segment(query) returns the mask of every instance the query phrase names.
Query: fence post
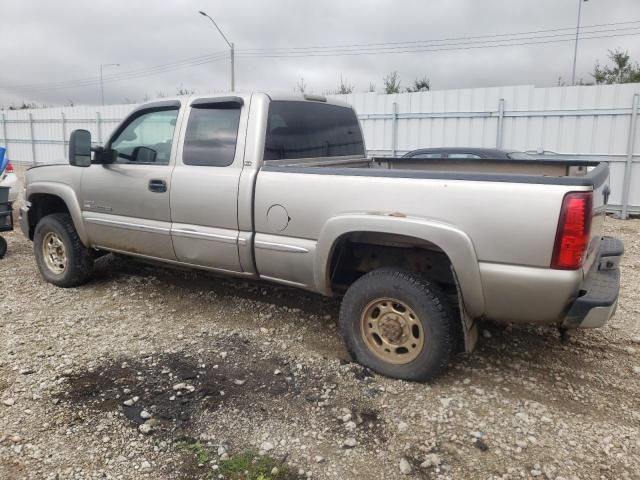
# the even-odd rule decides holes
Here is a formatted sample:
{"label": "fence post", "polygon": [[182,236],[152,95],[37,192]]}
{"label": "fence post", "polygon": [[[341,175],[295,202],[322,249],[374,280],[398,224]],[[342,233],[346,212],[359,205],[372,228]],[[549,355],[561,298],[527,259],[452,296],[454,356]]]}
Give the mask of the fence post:
{"label": "fence post", "polygon": [[99,145],[102,145],[102,124],[101,115],[99,111],[97,111],[96,114],[97,131],[98,137],[98,141]]}
{"label": "fence post", "polygon": [[62,128],[62,139],[63,153],[63,157],[66,158],[68,154],[67,151],[67,139],[66,122],[66,118],[64,112],[61,112]]}
{"label": "fence post", "polygon": [[631,179],[633,164],[633,151],[635,143],[635,139],[638,111],[638,106],[640,95],[637,93],[633,95],[632,108],[629,126],[627,153],[623,184],[621,219],[627,219],[628,213]]}
{"label": "fence post", "polygon": [[392,157],[396,157],[398,134],[398,127],[397,129],[398,124],[397,119],[398,121],[398,109],[397,102],[393,102],[392,107]]}
{"label": "fence post", "polygon": [[28,113],[29,119],[30,137],[31,141],[32,157],[32,162],[34,165],[37,164],[36,153],[36,147],[34,131],[34,123],[32,113]]}
{"label": "fence post", "polygon": [[9,148],[7,135],[6,120],[6,115],[3,111],[2,116],[2,123],[3,139],[7,158],[9,158]]}
{"label": "fence post", "polygon": [[497,126],[496,145],[497,150],[502,148],[503,136],[504,111],[505,99],[501,98],[498,105],[498,122]]}

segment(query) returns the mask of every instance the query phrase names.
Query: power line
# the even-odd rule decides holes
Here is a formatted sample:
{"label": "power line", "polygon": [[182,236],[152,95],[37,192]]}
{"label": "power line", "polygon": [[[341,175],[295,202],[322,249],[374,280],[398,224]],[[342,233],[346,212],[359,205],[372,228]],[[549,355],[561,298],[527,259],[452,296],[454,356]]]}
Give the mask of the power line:
{"label": "power line", "polygon": [[[333,49],[395,45],[403,45],[460,40],[468,40],[488,38],[506,37],[537,34],[542,33],[556,32],[570,30],[565,35],[575,35],[575,27],[558,28],[510,33],[494,34],[474,36],[453,37],[436,39],[408,41],[375,43],[350,44],[344,45],[327,45],[298,47],[264,48],[241,49],[236,52],[264,52],[287,51],[305,51],[310,50]],[[640,23],[640,19],[622,22],[595,24],[581,27],[581,29],[598,28],[603,27],[616,26]],[[587,33],[596,33],[594,32],[584,32]]]}
{"label": "power line", "polygon": [[[435,45],[423,47],[401,47],[407,49],[401,50],[395,49],[391,50],[387,49],[364,49],[359,51],[355,50],[344,51],[306,52],[279,54],[270,54],[266,53],[261,55],[241,54],[237,55],[246,58],[292,58],[313,57],[336,56],[351,56],[380,54],[413,53],[477,49],[543,44],[574,41],[575,37],[574,38],[517,42],[518,39],[514,40],[505,40],[506,43],[491,45],[485,45],[486,42],[467,43],[453,44],[444,48],[439,48],[445,45]],[[584,36],[580,36],[580,39],[589,40],[587,39],[607,38],[639,35],[640,31],[627,33],[619,33],[608,35]],[[481,46],[475,43],[483,43]],[[542,39],[547,37],[536,37]]]}

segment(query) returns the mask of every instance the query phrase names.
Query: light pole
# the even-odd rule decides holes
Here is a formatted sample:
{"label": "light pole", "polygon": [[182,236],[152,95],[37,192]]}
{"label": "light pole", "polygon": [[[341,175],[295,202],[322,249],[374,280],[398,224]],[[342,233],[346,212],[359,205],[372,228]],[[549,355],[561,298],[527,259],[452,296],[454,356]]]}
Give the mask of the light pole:
{"label": "light pole", "polygon": [[230,71],[231,87],[231,91],[235,91],[235,84],[234,51],[234,44],[228,41],[228,40],[216,23],[208,14],[203,11],[199,11],[198,13],[207,18],[211,21],[222,37],[230,48],[230,65],[231,69]]}
{"label": "light pole", "polygon": [[577,21],[575,41],[574,52],[573,62],[572,77],[572,85],[575,85],[576,64],[578,47],[579,33],[580,24],[581,8],[582,3],[588,0],[578,0],[578,8]]}
{"label": "light pole", "polygon": [[120,67],[120,64],[116,63],[113,63],[109,64],[101,64],[100,67],[100,79],[101,99],[101,105],[105,106],[104,105],[104,95],[103,74],[103,68],[105,67],[116,66]]}

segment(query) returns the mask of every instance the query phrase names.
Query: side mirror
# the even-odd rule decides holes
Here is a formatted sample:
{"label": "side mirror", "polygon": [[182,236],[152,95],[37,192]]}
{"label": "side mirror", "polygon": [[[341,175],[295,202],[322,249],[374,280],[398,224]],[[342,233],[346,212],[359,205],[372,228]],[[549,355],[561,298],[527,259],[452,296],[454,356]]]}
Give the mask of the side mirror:
{"label": "side mirror", "polygon": [[81,129],[72,131],[69,143],[69,162],[71,166],[86,167],[91,166],[91,135],[89,131]]}

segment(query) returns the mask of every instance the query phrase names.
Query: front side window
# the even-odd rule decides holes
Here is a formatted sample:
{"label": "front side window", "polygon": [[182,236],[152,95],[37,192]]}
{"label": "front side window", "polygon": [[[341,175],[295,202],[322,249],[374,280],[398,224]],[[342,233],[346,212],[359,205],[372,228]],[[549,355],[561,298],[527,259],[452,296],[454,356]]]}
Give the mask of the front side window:
{"label": "front side window", "polygon": [[172,109],[155,110],[147,112],[133,118],[116,136],[111,142],[110,148],[117,152],[117,163],[156,164],[169,164],[171,149],[178,111],[177,107]]}
{"label": "front side window", "polygon": [[264,154],[264,161],[275,160],[351,156],[364,156],[364,145],[361,131],[355,112],[349,108],[329,104],[299,101],[274,101],[270,103]]}
{"label": "front side window", "polygon": [[226,167],[233,163],[236,147],[241,109],[240,104],[232,102],[197,106],[192,107],[187,126],[183,152],[183,164],[188,165]]}

